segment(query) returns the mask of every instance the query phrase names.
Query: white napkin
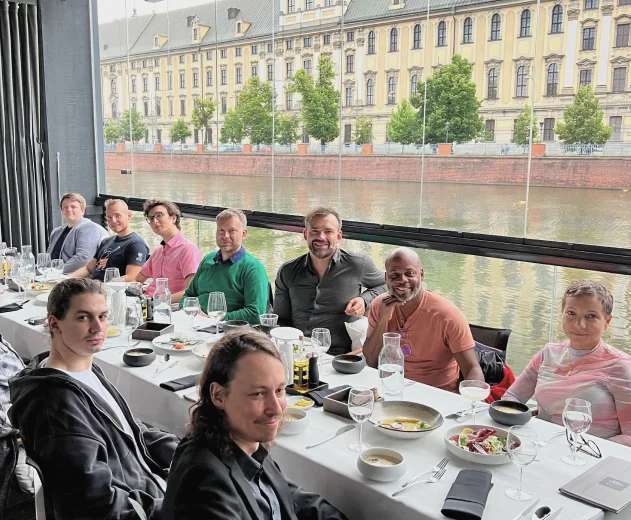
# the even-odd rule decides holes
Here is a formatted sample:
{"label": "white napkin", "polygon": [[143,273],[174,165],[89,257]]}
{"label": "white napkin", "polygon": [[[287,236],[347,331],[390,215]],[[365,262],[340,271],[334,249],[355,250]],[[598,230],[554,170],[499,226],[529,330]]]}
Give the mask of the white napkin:
{"label": "white napkin", "polygon": [[366,338],[368,327],[368,318],[364,316],[353,322],[346,322],[345,324],[347,332],[352,341],[352,349],[355,350],[359,348],[362,348]]}

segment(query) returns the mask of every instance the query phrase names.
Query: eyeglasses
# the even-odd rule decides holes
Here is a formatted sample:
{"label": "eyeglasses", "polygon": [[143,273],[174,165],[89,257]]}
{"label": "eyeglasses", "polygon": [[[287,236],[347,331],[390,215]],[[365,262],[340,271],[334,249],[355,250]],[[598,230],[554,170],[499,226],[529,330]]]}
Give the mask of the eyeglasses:
{"label": "eyeglasses", "polygon": [[[577,450],[584,453],[588,455],[599,459],[602,458],[602,454],[599,448],[596,443],[592,440],[588,440],[583,437],[583,435],[578,434],[576,437],[576,442]],[[570,445],[572,442],[572,435],[566,428],[566,439]]]}
{"label": "eyeglasses", "polygon": [[154,214],[154,215],[146,217],[146,220],[150,225],[154,219],[160,220],[166,215],[162,212],[158,212]]}

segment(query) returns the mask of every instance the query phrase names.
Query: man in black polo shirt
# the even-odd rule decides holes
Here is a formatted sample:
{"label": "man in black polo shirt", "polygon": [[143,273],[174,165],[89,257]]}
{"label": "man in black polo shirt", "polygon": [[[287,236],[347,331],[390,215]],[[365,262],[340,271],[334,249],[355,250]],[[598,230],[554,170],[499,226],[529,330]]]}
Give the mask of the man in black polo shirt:
{"label": "man in black polo shirt", "polygon": [[132,215],[124,201],[116,199],[109,199],[105,203],[107,221],[109,228],[117,234],[102,241],[96,252],[93,259],[84,267],[72,273],[69,277],[89,277],[103,282],[106,268],[117,268],[126,281],[134,281],[149,256],[149,249],[144,240],[131,229],[130,222]]}

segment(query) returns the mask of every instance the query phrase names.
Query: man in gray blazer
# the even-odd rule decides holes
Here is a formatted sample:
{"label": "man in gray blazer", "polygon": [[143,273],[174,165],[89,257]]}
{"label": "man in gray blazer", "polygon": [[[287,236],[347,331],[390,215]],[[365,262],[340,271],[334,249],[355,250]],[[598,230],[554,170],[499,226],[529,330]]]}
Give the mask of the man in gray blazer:
{"label": "man in gray blazer", "polygon": [[85,198],[78,193],[65,193],[61,199],[60,207],[65,224],[56,228],[52,231],[47,252],[51,254],[51,259],[62,259],[64,263],[63,274],[71,273],[84,266],[92,259],[101,240],[108,235],[107,230],[84,217],[86,206]]}

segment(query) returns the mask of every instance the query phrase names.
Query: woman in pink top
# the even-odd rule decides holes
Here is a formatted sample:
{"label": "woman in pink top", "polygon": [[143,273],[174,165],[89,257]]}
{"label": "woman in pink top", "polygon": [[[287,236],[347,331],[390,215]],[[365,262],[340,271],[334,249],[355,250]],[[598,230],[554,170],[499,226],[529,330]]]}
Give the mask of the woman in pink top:
{"label": "woman in pink top", "polygon": [[532,359],[527,367],[505,394],[504,398],[526,402],[534,395],[539,407],[538,418],[562,425],[562,415],[566,398],[580,398],[588,401],[592,404],[593,423],[588,433],[612,441],[631,446],[631,356],[605,343],[601,336],[612,320],[613,297],[607,288],[598,283],[590,281],[576,281],[568,287],[562,299],[562,328],[569,340],[562,343],[549,343]]}

